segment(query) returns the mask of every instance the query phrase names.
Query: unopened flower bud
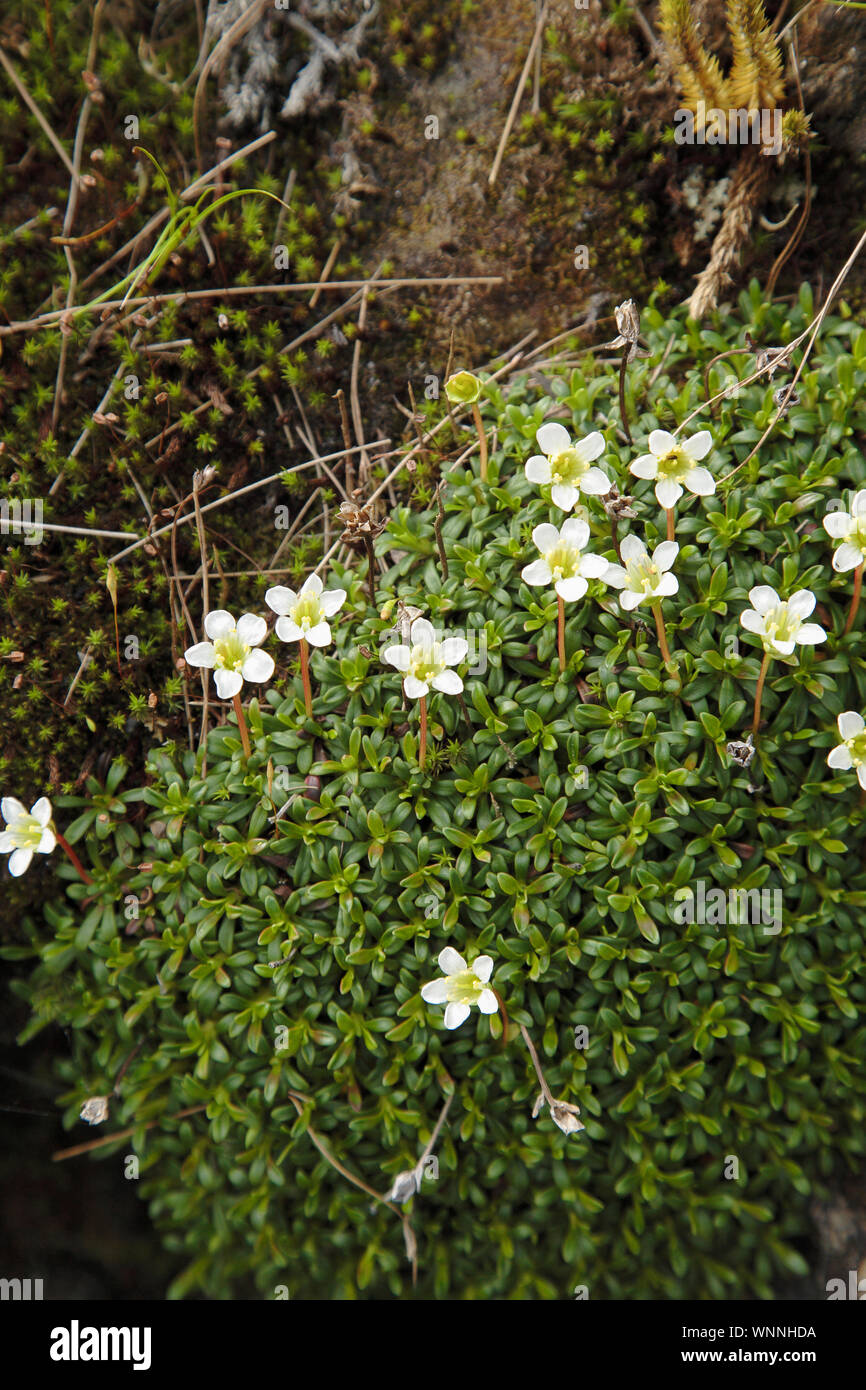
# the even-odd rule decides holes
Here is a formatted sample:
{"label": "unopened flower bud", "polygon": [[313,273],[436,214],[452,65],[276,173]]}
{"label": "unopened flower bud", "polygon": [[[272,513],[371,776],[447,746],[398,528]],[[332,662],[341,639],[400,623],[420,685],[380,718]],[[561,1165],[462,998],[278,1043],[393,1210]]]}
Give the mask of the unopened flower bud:
{"label": "unopened flower bud", "polygon": [[482,386],[480,379],[468,371],[461,371],[448,378],[445,383],[445,392],[448,399],[452,404],[467,405],[475,403],[479,398]]}

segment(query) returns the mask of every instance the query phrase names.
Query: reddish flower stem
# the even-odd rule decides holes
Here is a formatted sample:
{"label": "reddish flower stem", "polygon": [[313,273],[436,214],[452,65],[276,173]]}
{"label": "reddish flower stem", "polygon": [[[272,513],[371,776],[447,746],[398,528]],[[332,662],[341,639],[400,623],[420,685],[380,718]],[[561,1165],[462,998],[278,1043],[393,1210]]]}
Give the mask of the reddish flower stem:
{"label": "reddish flower stem", "polygon": [[668,541],[674,541],[675,537],[675,515],[674,508],[666,508],[667,526],[667,535],[666,537]]}
{"label": "reddish flower stem", "polygon": [[758,680],[755,699],[754,714],[752,726],[753,741],[756,738],[760,721],[762,698],[765,679],[770,660],[770,653],[765,652],[763,658]]}
{"label": "reddish flower stem", "polygon": [[309,667],[309,646],[306,640],[302,638],[299,643],[301,670],[306,711],[308,716],[312,717],[312,697]]}
{"label": "reddish flower stem", "polygon": [[55,829],[54,833],[57,842],[69,859],[84,883],[88,885],[92,885],[94,881],[92,877],[84,868],[80,860],[64,837]]}
{"label": "reddish flower stem", "polygon": [[486,435],[480,411],[476,401],[472,406],[472,416],[478,435],[480,451],[480,479],[486,483],[488,475],[488,449]]}
{"label": "reddish flower stem", "polygon": [[426,697],[420,697],[420,736],[419,759],[419,767],[423,770],[426,760],[427,730],[427,708]]}
{"label": "reddish flower stem", "polygon": [[864,565],[862,563],[854,570],[854,584],[849,612],[843,635],[851,631],[858,609],[860,600]]}
{"label": "reddish flower stem", "polygon": [[242,704],[239,692],[233,696],[233,703],[236,715],[244,752],[246,758],[250,758],[251,750],[248,729]]}
{"label": "reddish flower stem", "polygon": [[666,663],[671,663],[671,654],[668,645],[666,631],[660,604],[653,604],[652,609],[655,618],[659,643],[663,658]]}

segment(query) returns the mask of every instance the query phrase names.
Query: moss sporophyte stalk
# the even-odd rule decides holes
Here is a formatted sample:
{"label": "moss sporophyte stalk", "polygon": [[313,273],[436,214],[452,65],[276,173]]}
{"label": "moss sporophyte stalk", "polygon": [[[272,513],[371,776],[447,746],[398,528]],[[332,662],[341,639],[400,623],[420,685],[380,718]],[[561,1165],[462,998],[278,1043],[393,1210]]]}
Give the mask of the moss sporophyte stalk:
{"label": "moss sporophyte stalk", "polygon": [[[376,542],[378,606],[369,604],[368,571],[303,549],[288,562],[299,587],[267,588],[262,614],[191,606],[189,625],[204,624],[180,668],[188,696],[202,679],[222,704],[200,748],[157,734],[143,779],[116,761],[42,806],[4,800],[1,844],[14,874],[48,865],[59,820],[86,879],[62,867],[43,922],[22,928],[38,963],[25,987],[33,1011],[27,1034],[58,1024],[71,1038],[63,1069],[65,1123],[102,1122],[108,1096],[117,1133],[153,1158],[141,1185],[188,1264],[171,1291],[229,1297],[252,1281],[264,1292],[286,1282],[322,1297],[412,1294],[436,1297],[556,1297],[577,1269],[606,1297],[726,1297],[734,1280],[749,1297],[772,1298],[797,1265],[810,1201],[830,1174],[863,1162],[866,1080],[851,1060],[865,1054],[862,907],[866,743],[855,634],[843,632],[863,534],[846,520],[808,526],[861,479],[859,377],[866,363],[866,332],[849,317],[826,317],[833,349],[816,347],[798,404],[750,463],[749,443],[766,412],[765,381],[721,402],[713,428],[688,435],[689,413],[707,411],[702,372],[719,345],[651,305],[642,314],[652,371],[634,362],[634,446],[621,427],[616,360],[563,368],[545,395],[527,371],[483,382],[491,483],[479,487],[476,450],[429,445],[428,506],[405,483]],[[779,891],[781,929],[771,937],[746,912],[717,923],[675,920],[676,894],[702,881],[729,893]],[[734,345],[757,319],[773,343],[806,330],[810,304],[765,305],[756,287],[717,332]],[[93,657],[115,681],[110,627]],[[741,1155],[742,1182],[724,1179],[723,1157]],[[542,1202],[526,1202],[527,1153]],[[680,508],[677,540],[665,540],[671,506]],[[417,1171],[435,1140],[436,1177]],[[779,1161],[779,1115],[790,1122]],[[117,560],[119,607],[128,575]],[[723,479],[710,453],[729,456]]]}

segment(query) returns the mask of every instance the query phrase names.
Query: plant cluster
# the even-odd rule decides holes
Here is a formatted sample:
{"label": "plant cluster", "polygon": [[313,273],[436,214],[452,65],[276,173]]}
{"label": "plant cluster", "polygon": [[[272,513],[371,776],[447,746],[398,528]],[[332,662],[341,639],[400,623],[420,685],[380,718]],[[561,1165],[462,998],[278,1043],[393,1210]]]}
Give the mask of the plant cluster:
{"label": "plant cluster", "polygon": [[[213,731],[198,756],[169,743],[150,754],[146,784],[126,790],[121,762],[82,796],[54,800],[90,882],[56,860],[63,887],[14,953],[39,957],[24,993],[33,1011],[25,1037],[52,1023],[70,1030],[65,1123],[88,1111],[134,1133],[98,1150],[103,1157],[134,1150],[153,1217],[184,1264],[171,1295],[289,1291],[305,1297],[411,1296],[451,1298],[566,1298],[580,1284],[595,1298],[771,1297],[785,1276],[807,1274],[809,1197],[863,1160],[866,1054],[862,769],[866,666],[850,575],[861,549],[866,333],[841,306],[779,417],[778,384],[755,374],[750,350],[736,356],[738,385],[708,413],[704,392],[732,368],[709,361],[743,340],[788,344],[812,317],[808,288],[790,309],[766,306],[756,285],[713,331],[650,307],[632,329],[647,342],[617,393],[618,366],[587,359],[540,391],[526,371],[455,395],[477,409],[490,453],[443,473],[442,509],[396,507],[375,548],[391,562],[371,607],[364,570],[333,568],[325,589],[271,596],[288,643],[328,626],[328,647],[310,641],[308,680],[271,644],[275,669],[243,712],[250,747],[233,719]],[[261,654],[261,624],[219,618],[210,645],[237,641]],[[705,921],[676,909],[699,885],[733,904]],[[779,893],[779,924],[749,917],[738,894]],[[218,657],[241,672],[251,653],[230,647]],[[688,421],[696,410],[712,439],[709,451]],[[634,444],[626,443],[619,401],[625,400]],[[346,595],[321,607],[334,582]]]}

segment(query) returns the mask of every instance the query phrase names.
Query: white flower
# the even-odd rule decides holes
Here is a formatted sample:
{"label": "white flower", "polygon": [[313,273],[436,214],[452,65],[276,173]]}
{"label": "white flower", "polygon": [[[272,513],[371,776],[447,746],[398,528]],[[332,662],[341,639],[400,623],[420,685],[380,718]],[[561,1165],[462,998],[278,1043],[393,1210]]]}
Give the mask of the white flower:
{"label": "white flower", "polygon": [[479,956],[469,968],[464,960],[452,947],[445,947],[438,957],[438,965],[445,975],[421,987],[421,995],[425,1002],[435,1004],[447,1003],[444,1020],[446,1029],[455,1029],[469,1017],[471,1006],[476,1004],[482,1013],[491,1014],[496,1013],[498,1005],[495,993],[487,987],[493,968],[493,960],[488,956]]}
{"label": "white flower", "polygon": [[566,601],[577,601],[587,593],[587,578],[603,579],[608,569],[608,562],[599,556],[583,552],[590,536],[589,525],[583,520],[568,518],[560,530],[548,522],[540,525],[532,531],[532,539],[542,557],[523,568],[521,576],[526,583],[537,586],[553,584],[559,597]]}
{"label": "white flower", "polygon": [[683,494],[683,485],[696,495],[707,496],[715,493],[715,482],[708,469],[696,466],[712,448],[712,435],[704,429],[687,440],[678,441],[670,432],[657,429],[651,432],[648,440],[650,452],[635,459],[630,466],[631,474],[647,480],[656,480],[655,494],[660,506],[666,509],[672,508]]}
{"label": "white flower", "polygon": [[565,511],[572,511],[581,493],[602,496],[610,491],[611,482],[601,469],[589,465],[604,452],[605,444],[603,436],[598,430],[573,443],[567,430],[560,423],[550,423],[542,426],[536,433],[536,440],[543,453],[532,456],[525,465],[526,478],[537,484],[552,484],[552,502]]}
{"label": "white flower", "polygon": [[436,633],[431,623],[423,618],[416,618],[411,625],[409,633],[410,644],[387,647],[381,658],[404,674],[404,691],[408,698],[424,698],[432,688],[447,694],[460,694],[463,689],[463,682],[457,672],[449,669],[465,659],[468,652],[468,644],[464,638],[447,638],[440,643],[436,641]]}
{"label": "white flower", "polygon": [[748,631],[760,637],[765,652],[788,657],[794,652],[796,644],[816,644],[826,640],[826,633],[820,625],[803,621],[814,611],[816,596],[809,590],[798,590],[788,601],[782,601],[774,589],[765,585],[758,585],[749,590],[749,598],[753,608],[742,611],[739,622]]}
{"label": "white flower", "polygon": [[862,788],[866,789],[866,731],[866,722],[858,712],[846,711],[838,715],[837,724],[842,743],[831,750],[827,758],[828,767],[838,770],[856,769],[859,783]]}
{"label": "white flower", "polygon": [[49,854],[55,848],[56,840],[52,822],[52,809],[50,801],[45,797],[38,799],[28,813],[22,803],[13,797],[4,797],[0,803],[0,810],[8,828],[0,832],[0,853],[10,853],[8,867],[11,875],[17,877],[22,875],[29,866],[34,853]]}
{"label": "white flower", "polygon": [[857,568],[866,561],[866,490],[856,491],[852,498],[850,514],[838,511],[828,513],[823,520],[823,525],[829,536],[835,539],[840,539],[844,542],[834,552],[832,564],[835,571],[844,572]]}
{"label": "white flower", "polygon": [[651,557],[643,543],[634,534],[629,534],[622,541],[620,550],[625,566],[609,565],[605,575],[606,582],[621,590],[620,603],[623,609],[632,610],[645,601],[653,604],[677,592],[679,586],[676,577],[668,572],[675,561],[679,548],[676,542],[666,541],[656,547]]}
{"label": "white flower", "polygon": [[185,651],[184,657],[189,664],[214,670],[214,677],[218,696],[223,699],[229,699],[240,693],[244,681],[259,683],[268,680],[274,672],[274,659],[268,654],[256,649],[267,636],[267,624],[264,618],[248,613],[243,614],[236,624],[229,612],[217,609],[208,613],[204,622],[205,633],[211,640],[196,644]]}
{"label": "white flower", "polygon": [[312,646],[321,647],[329,645],[332,639],[331,632],[327,619],[335,615],[342,606],[347,596],[346,590],[338,588],[324,592],[321,578],[313,573],[306,580],[299,594],[284,586],[276,586],[266,591],[265,600],[269,607],[279,615],[275,630],[279,640],[286,642],[305,640]]}

